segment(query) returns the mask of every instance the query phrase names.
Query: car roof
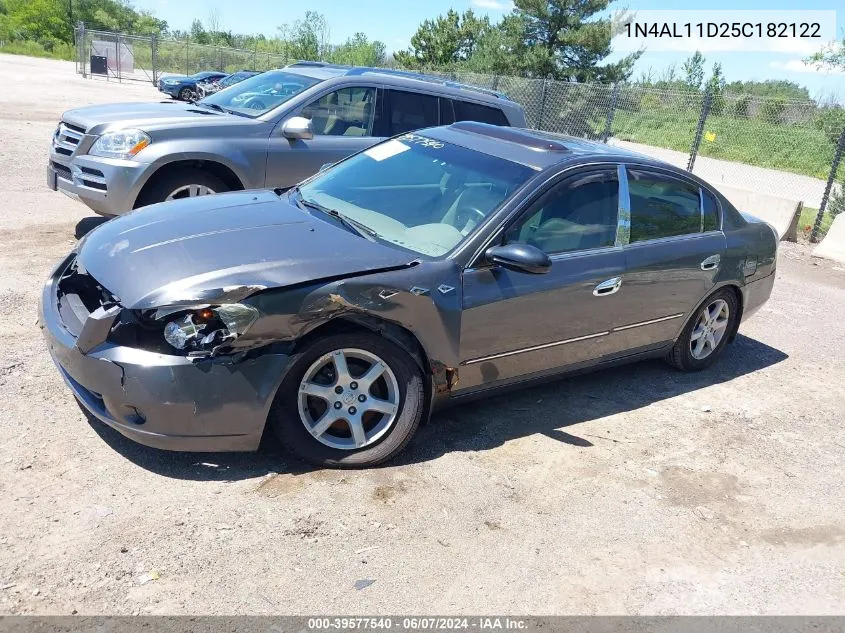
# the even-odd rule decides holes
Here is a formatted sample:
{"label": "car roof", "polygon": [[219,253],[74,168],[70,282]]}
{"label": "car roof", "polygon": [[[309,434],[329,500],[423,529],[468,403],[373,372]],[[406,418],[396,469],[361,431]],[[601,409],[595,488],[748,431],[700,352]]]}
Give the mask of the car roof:
{"label": "car roof", "polygon": [[493,90],[449,80],[441,77],[408,71],[370,67],[350,66],[320,62],[301,61],[287,65],[282,70],[322,80],[343,77],[375,77],[396,87],[423,89],[435,89],[445,95],[505,105],[517,105],[504,94]]}
{"label": "car roof", "polygon": [[417,133],[432,138],[498,157],[539,170],[544,170],[557,165],[591,158],[596,159],[644,162],[658,166],[675,168],[670,165],[619,147],[598,142],[549,132],[501,126],[471,121],[463,121],[454,124],[421,130]]}

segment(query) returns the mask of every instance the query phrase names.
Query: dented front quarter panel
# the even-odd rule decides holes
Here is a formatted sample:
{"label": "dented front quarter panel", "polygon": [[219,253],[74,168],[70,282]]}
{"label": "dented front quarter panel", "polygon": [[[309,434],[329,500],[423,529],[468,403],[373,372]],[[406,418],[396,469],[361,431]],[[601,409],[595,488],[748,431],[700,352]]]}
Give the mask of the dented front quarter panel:
{"label": "dented front quarter panel", "polygon": [[[234,342],[232,350],[259,347],[281,341],[295,341],[337,318],[362,325],[393,339],[397,344],[404,345],[405,340],[391,336],[397,327],[406,330],[418,341],[425,355],[427,366],[423,368],[432,375],[435,392],[446,392],[457,380],[456,368],[459,361],[459,341],[462,301],[459,265],[452,260],[422,262],[412,267],[299,286],[294,288],[267,290],[254,295],[245,301],[258,309],[262,315],[246,334]],[[412,355],[417,351],[409,348]]]}

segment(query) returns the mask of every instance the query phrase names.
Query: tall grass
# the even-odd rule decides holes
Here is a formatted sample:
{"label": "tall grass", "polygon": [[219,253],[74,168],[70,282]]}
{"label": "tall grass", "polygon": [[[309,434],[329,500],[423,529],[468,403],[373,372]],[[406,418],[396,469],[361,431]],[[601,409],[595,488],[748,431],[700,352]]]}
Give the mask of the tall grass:
{"label": "tall grass", "polygon": [[62,42],[55,42],[49,49],[40,43],[35,41],[27,40],[23,41],[0,42],[0,53],[13,54],[72,61],[75,57],[75,50],[73,45]]}

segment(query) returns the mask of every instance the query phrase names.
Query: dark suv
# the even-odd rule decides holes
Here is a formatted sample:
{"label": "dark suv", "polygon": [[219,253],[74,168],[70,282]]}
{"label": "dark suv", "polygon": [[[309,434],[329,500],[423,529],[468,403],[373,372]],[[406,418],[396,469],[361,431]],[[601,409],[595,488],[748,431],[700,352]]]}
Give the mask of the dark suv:
{"label": "dark suv", "polygon": [[315,173],[325,164],[335,162],[391,136],[416,129],[468,120],[504,126],[526,127],[523,108],[500,93],[414,73],[371,68],[339,66],[313,62],[302,62],[252,77],[192,104],[174,102],[90,106],[66,112],[54,135],[49,162],[48,185],[82,201],[99,214],[113,216],[155,202],[233,190],[292,186]]}

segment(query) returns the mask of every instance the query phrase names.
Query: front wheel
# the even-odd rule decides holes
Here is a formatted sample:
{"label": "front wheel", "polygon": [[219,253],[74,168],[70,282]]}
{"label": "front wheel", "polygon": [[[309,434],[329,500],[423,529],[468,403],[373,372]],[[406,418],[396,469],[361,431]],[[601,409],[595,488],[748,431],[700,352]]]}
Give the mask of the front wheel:
{"label": "front wheel", "polygon": [[183,87],[179,92],[178,99],[184,101],[188,102],[192,101],[194,96],[194,92],[188,87]]}
{"label": "front wheel", "polygon": [[192,197],[210,195],[227,191],[229,188],[217,177],[203,170],[194,168],[177,168],[162,174],[154,176],[155,180],[150,183],[139,198],[136,208],[160,202]]}
{"label": "front wheel", "polygon": [[683,371],[695,371],[703,369],[713,364],[723,351],[736,327],[739,314],[739,307],[736,295],[732,290],[726,289],[713,294],[707,299],[688,322],[669,354],[667,359],[670,364]]}
{"label": "front wheel", "polygon": [[303,460],[321,466],[348,468],[374,465],[392,458],[408,444],[420,423],[424,409],[423,376],[416,362],[404,351],[388,340],[370,333],[332,335],[315,342],[292,358],[292,366],[279,389],[267,421],[284,445]]}

